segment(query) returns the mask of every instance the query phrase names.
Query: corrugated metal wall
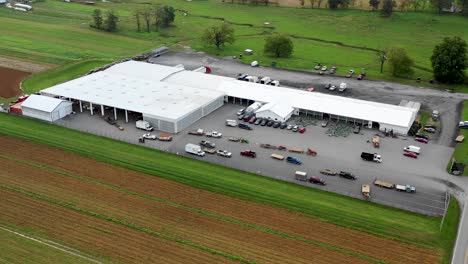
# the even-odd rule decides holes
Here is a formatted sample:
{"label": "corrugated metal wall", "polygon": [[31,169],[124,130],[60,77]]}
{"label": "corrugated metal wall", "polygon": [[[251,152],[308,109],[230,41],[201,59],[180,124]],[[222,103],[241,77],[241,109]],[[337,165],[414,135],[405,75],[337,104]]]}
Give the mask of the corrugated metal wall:
{"label": "corrugated metal wall", "polygon": [[52,122],[51,114],[48,112],[43,111],[26,107],[22,107],[22,112],[24,116],[26,116],[42,120],[50,122]]}
{"label": "corrugated metal wall", "polygon": [[206,116],[214,111],[220,107],[223,106],[224,102],[224,97],[219,97],[214,101],[210,103],[204,107],[203,108],[203,112],[204,116]]}
{"label": "corrugated metal wall", "polygon": [[186,128],[198,120],[203,117],[202,112],[202,108],[200,107],[188,115],[177,121],[177,128],[178,132]]}

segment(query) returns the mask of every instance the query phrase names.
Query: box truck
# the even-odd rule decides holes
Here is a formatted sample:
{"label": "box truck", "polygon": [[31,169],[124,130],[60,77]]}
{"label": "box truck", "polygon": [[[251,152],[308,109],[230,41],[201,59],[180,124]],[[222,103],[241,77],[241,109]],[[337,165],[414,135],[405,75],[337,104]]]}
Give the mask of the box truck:
{"label": "box truck", "polygon": [[148,131],[152,131],[153,129],[153,128],[148,121],[141,120],[137,120],[139,121],[136,121],[136,128]]}
{"label": "box truck", "polygon": [[189,143],[185,145],[185,151],[188,153],[204,157],[206,152],[202,151],[201,146],[195,144]]}
{"label": "box truck", "polygon": [[382,162],[382,159],[380,155],[376,153],[370,153],[362,152],[361,154],[361,158],[364,160],[368,161],[372,161],[380,163]]}

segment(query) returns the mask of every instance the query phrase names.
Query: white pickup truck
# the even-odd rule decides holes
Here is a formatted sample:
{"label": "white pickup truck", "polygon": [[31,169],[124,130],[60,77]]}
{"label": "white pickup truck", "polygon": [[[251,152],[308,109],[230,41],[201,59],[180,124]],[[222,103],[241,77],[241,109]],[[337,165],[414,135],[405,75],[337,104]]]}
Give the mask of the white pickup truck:
{"label": "white pickup truck", "polygon": [[215,131],[211,131],[213,132],[207,132],[206,135],[207,137],[220,138],[222,137],[222,133]]}
{"label": "white pickup truck", "polygon": [[416,188],[414,186],[408,185],[398,185],[398,183],[395,187],[396,190],[399,191],[411,193],[415,193],[416,192]]}

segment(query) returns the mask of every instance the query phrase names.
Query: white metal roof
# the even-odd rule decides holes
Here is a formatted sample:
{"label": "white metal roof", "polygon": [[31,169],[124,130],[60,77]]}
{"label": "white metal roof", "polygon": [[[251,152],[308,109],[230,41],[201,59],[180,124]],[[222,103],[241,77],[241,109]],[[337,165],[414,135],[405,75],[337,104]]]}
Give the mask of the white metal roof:
{"label": "white metal roof", "polygon": [[403,127],[409,127],[414,120],[417,110],[406,107],[361,100],[282,87],[278,87],[242,81],[232,78],[184,70],[179,68],[141,62],[129,61],[111,67],[105,71],[86,76],[43,90],[44,92],[134,111],[176,119],[191,109],[211,101],[220,96],[225,95],[267,103],[276,102],[295,108],[370,121]]}
{"label": "white metal roof", "polygon": [[[126,66],[122,68],[121,64],[112,67],[107,70],[89,75],[64,83],[42,90],[42,93],[62,96],[96,104],[119,108],[160,117],[161,119],[172,120],[176,120],[198,108],[207,104],[220,97],[224,96],[224,93],[215,90],[199,89],[186,86],[161,82],[157,80],[165,76],[161,73],[170,74],[173,72],[164,68],[160,71],[159,67],[153,68],[151,64],[143,63],[136,63],[140,65],[133,68],[135,72],[131,71],[127,66],[134,67],[134,63],[125,62]],[[141,67],[146,65],[150,67]]]}
{"label": "white metal roof", "polygon": [[288,117],[294,110],[295,109],[288,104],[279,102],[271,102],[273,103],[268,103],[264,105],[259,109],[255,112],[258,113],[265,111],[270,111],[274,113],[279,116],[279,117],[284,118]]}
{"label": "white metal roof", "polygon": [[415,118],[416,110],[407,107],[349,98],[341,96],[330,95],[317,92],[309,92],[297,89],[283,87],[279,87],[237,80],[233,78],[206,74],[188,71],[181,71],[165,79],[164,82],[175,83],[186,83],[193,87],[198,87],[208,89],[212,89],[223,92],[230,96],[268,103],[278,101],[295,108],[352,118],[382,123],[404,127],[410,127]]}
{"label": "white metal roof", "polygon": [[57,108],[61,103],[65,103],[70,104],[72,103],[63,100],[45,96],[36,95],[32,94],[21,104],[21,108],[25,107],[42,111],[50,113],[51,112]]}

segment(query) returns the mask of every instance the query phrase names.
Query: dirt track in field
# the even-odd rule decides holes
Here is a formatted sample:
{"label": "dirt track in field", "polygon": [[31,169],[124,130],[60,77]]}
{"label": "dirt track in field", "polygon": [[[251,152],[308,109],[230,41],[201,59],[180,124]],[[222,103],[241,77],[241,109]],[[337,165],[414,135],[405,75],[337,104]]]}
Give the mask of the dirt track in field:
{"label": "dirt track in field", "polygon": [[[183,208],[179,208],[133,195],[116,191],[99,185],[68,177],[43,169],[35,169],[28,165],[0,157],[0,183],[43,195],[121,220],[172,236],[191,241],[207,247],[258,262],[281,263],[370,263],[367,260],[303,242],[296,239],[290,239],[200,214]],[[396,263],[437,263],[441,258],[436,252],[403,244],[339,227],[280,209],[244,201],[186,186],[162,179],[97,162],[69,153],[7,137],[0,136],[0,144],[3,155],[40,164],[52,168],[130,190],[136,192],[245,222],[252,225],[266,227],[312,241],[320,242],[381,260]],[[60,234],[66,241],[74,240],[66,234]],[[116,256],[116,252],[107,252],[102,255]],[[79,226],[81,222],[68,220]]]}
{"label": "dirt track in field", "polygon": [[26,77],[30,75],[30,73],[25,72],[7,68],[0,67],[0,97],[7,98],[9,98],[20,95],[21,91],[20,86],[21,81]]}

